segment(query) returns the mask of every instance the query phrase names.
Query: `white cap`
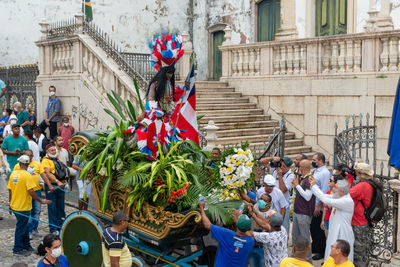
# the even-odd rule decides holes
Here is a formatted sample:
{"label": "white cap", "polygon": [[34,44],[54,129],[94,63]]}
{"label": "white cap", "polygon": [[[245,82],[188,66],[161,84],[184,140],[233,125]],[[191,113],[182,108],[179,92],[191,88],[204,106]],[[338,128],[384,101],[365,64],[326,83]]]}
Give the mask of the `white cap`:
{"label": "white cap", "polygon": [[11,114],[9,118],[9,120],[15,119],[16,120],[17,120],[17,116],[15,114]]}
{"label": "white cap", "polygon": [[263,180],[265,184],[267,184],[269,186],[275,186],[276,182],[275,178],[272,175],[268,174],[264,176],[264,180]]}
{"label": "white cap", "polygon": [[30,159],[29,156],[25,155],[23,155],[18,158],[18,162],[25,164],[29,164],[30,163]]}

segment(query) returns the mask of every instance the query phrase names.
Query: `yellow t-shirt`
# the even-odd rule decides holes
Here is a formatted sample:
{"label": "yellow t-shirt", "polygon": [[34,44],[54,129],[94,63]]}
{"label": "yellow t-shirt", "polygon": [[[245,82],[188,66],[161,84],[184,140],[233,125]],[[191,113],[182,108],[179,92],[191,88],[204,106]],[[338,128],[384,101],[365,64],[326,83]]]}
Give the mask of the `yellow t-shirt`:
{"label": "yellow t-shirt", "polygon": [[45,159],[44,157],[41,163],[41,166],[43,170],[43,173],[45,168],[49,168],[51,173],[54,174],[55,172],[55,165],[53,161],[53,160],[50,159],[45,157]]}
{"label": "yellow t-shirt", "polygon": [[306,261],[299,260],[295,258],[288,257],[283,259],[280,264],[280,267],[313,267],[313,265]]}
{"label": "yellow t-shirt", "polygon": [[354,264],[348,260],[348,261],[342,264],[338,265],[336,265],[334,259],[331,257],[329,257],[325,262],[322,267],[354,267]]}
{"label": "yellow t-shirt", "polygon": [[23,170],[16,170],[11,173],[10,178],[8,184],[8,189],[11,190],[12,195],[11,197],[11,201],[10,205],[12,210],[19,211],[28,211],[32,209],[32,198],[28,192],[31,188],[33,191],[36,186],[31,176],[27,171]]}
{"label": "yellow t-shirt", "polygon": [[[34,189],[34,191],[41,190],[40,181],[40,174],[44,172],[44,171],[42,168],[40,163],[36,161],[31,161],[31,162],[28,167],[27,171],[31,174],[31,179],[32,177],[36,186]],[[20,170],[20,167],[19,163],[17,163],[14,168],[14,172],[16,170]]]}

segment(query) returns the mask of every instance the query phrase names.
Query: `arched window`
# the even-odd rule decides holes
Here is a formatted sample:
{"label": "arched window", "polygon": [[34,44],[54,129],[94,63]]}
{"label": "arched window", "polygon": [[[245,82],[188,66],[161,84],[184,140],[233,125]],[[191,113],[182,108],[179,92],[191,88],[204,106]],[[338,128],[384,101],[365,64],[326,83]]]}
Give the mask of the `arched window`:
{"label": "arched window", "polygon": [[258,3],[257,8],[257,38],[259,42],[266,41],[271,41],[275,39],[275,35],[280,27],[280,0],[263,0]]}
{"label": "arched window", "polygon": [[341,34],[347,34],[347,0],[316,0],[316,36],[336,35]]}

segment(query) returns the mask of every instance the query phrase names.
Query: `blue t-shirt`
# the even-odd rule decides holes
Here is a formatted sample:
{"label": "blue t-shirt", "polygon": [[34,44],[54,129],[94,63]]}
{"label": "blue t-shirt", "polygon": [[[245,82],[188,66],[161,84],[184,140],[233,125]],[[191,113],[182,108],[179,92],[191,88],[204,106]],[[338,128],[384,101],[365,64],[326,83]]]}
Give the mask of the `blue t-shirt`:
{"label": "blue t-shirt", "polygon": [[[78,155],[74,157],[74,159],[73,164],[77,165],[81,168],[83,168],[86,163],[86,160],[82,162],[80,160],[81,155]],[[80,171],[77,171],[76,174],[76,179],[78,180],[80,175]]]}
{"label": "blue t-shirt", "polygon": [[[58,262],[57,262],[52,266],[61,267],[69,267],[69,266],[66,256],[62,255],[59,258]],[[43,259],[41,259],[38,263],[37,267],[47,267],[52,265],[47,265],[43,263]]]}
{"label": "blue t-shirt", "polygon": [[219,247],[215,263],[215,267],[225,267],[223,266],[232,267],[247,267],[247,259],[249,254],[253,248],[254,243],[254,239],[251,237],[239,237],[234,231],[213,225],[212,224],[211,229],[212,236],[219,242]]}
{"label": "blue t-shirt", "polygon": [[47,119],[51,117],[51,116],[55,111],[57,114],[52,120],[51,118],[51,122],[59,122],[59,114],[61,107],[61,101],[57,98],[59,97],[52,98],[50,97],[48,102],[46,110],[47,114]]}

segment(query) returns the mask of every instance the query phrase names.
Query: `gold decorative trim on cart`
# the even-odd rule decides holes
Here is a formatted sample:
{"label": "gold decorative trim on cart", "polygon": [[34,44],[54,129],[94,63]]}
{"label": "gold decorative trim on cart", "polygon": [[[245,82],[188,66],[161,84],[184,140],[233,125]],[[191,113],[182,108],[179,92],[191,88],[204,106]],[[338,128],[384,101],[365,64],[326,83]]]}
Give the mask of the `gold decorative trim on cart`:
{"label": "gold decorative trim on cart", "polygon": [[89,140],[85,137],[80,135],[76,135],[72,137],[69,143],[68,149],[70,153],[74,156],[79,152],[79,150],[87,144],[89,143]]}

